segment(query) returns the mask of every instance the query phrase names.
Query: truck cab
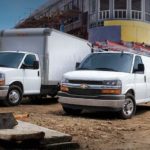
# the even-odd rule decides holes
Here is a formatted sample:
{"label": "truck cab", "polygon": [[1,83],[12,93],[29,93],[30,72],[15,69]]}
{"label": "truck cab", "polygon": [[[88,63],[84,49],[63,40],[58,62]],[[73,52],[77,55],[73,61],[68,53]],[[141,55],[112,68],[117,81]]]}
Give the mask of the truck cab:
{"label": "truck cab", "polygon": [[87,56],[81,63],[78,67],[76,71],[65,73],[61,85],[61,90],[59,93],[60,98],[59,101],[61,103],[63,108],[66,113],[80,113],[83,109],[106,110],[115,111],[119,112],[120,116],[125,119],[131,118],[135,114],[136,110],[136,105],[142,103],[150,101],[150,94],[147,92],[150,88],[150,72],[149,70],[150,58],[146,56],[140,55],[134,53],[126,52],[107,51],[105,52],[99,52],[93,53]]}
{"label": "truck cab", "polygon": [[13,106],[17,105],[21,102],[22,98],[22,96],[27,95],[31,95],[38,94],[40,93],[41,85],[41,77],[39,61],[38,55],[33,53],[12,51],[1,51],[0,54],[0,99],[3,100],[5,105],[9,106]]}

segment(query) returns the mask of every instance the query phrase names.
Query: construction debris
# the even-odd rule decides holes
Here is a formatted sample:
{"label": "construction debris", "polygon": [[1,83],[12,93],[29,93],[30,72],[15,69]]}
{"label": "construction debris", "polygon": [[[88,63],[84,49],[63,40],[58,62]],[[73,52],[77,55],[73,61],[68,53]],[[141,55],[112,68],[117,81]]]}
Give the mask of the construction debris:
{"label": "construction debris", "polygon": [[[0,131],[0,148],[5,149],[35,149],[39,150],[44,149],[52,149],[50,150],[60,149],[64,150],[69,149],[78,149],[79,147],[80,146],[76,143],[72,142],[72,136],[67,134],[62,133],[57,131],[52,130],[39,126],[29,123],[21,121],[16,121],[14,115],[13,117],[12,113],[1,113],[0,115],[2,119],[1,120],[1,127],[2,127]],[[24,117],[28,117],[29,116],[26,114],[21,115],[16,115],[16,118]],[[7,120],[11,119],[10,120],[10,121]],[[10,129],[7,128],[10,127]],[[13,121],[13,125],[12,123]],[[6,130],[5,128],[6,126]]]}
{"label": "construction debris", "polygon": [[0,129],[11,129],[16,125],[18,124],[16,120],[13,115],[13,113],[9,112],[11,113],[0,113]]}

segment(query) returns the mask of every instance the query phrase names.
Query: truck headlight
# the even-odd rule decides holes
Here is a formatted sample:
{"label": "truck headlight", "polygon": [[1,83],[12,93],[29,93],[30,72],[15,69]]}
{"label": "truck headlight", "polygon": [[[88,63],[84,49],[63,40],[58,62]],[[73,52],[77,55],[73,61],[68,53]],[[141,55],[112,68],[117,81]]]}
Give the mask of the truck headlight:
{"label": "truck headlight", "polygon": [[5,74],[1,73],[0,74],[0,86],[5,85]]}
{"label": "truck headlight", "polygon": [[69,80],[65,78],[63,78],[61,82],[62,83],[69,83]]}
{"label": "truck headlight", "polygon": [[107,81],[103,81],[103,85],[110,86],[122,86],[122,82],[119,80],[105,80]]}
{"label": "truck headlight", "polygon": [[122,82],[119,80],[106,80],[108,81],[103,81],[104,88],[100,90],[100,93],[103,94],[107,94],[110,95],[108,94],[116,95],[120,95],[122,90],[121,91],[122,87]]}

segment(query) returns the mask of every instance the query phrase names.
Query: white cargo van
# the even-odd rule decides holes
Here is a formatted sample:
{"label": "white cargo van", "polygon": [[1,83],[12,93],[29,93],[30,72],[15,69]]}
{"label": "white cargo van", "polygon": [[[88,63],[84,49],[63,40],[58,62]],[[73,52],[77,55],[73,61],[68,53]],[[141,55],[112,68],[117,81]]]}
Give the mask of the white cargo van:
{"label": "white cargo van", "polygon": [[83,60],[79,66],[76,71],[65,73],[61,85],[61,92],[59,93],[60,97],[59,101],[62,105],[65,112],[68,113],[80,113],[84,109],[94,109],[101,110],[105,109],[114,110],[119,112],[122,118],[127,119],[132,117],[135,113],[137,104],[149,102],[150,100],[150,57],[129,52],[116,52],[110,51],[106,52],[101,52],[93,53]]}
{"label": "white cargo van", "polygon": [[43,28],[35,28],[33,29],[19,29],[5,30],[0,33],[0,98],[3,99],[6,105],[13,105],[11,106],[17,105],[21,102],[22,96],[31,96],[32,100],[36,100],[38,96],[44,96],[48,95],[55,96],[59,88],[59,82],[61,81],[63,73],[74,70],[76,62],[82,60],[86,55],[90,53],[90,49],[88,45],[87,46],[87,41],[76,37],[53,29]]}

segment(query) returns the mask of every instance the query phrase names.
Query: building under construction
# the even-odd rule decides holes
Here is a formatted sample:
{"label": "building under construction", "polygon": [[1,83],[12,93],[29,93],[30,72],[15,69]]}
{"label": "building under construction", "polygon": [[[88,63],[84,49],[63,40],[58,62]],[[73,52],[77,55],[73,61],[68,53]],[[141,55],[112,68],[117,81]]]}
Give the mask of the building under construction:
{"label": "building under construction", "polygon": [[49,0],[48,2],[36,10],[27,18],[19,22],[16,26],[16,28],[40,27],[50,27],[55,28],[68,33],[76,35],[80,37],[87,38],[92,42],[97,41],[101,41],[110,40],[115,42],[124,41],[145,43],[150,44],[150,0]]}
{"label": "building under construction", "polygon": [[84,7],[86,3],[84,1],[80,0],[51,0],[46,3],[39,8],[34,11],[29,17],[25,19],[20,21],[16,26],[15,28],[29,28],[46,27],[53,28],[72,34],[76,35],[80,37],[87,38],[87,31],[88,25],[87,21],[88,17],[88,8],[86,7],[87,8]]}

